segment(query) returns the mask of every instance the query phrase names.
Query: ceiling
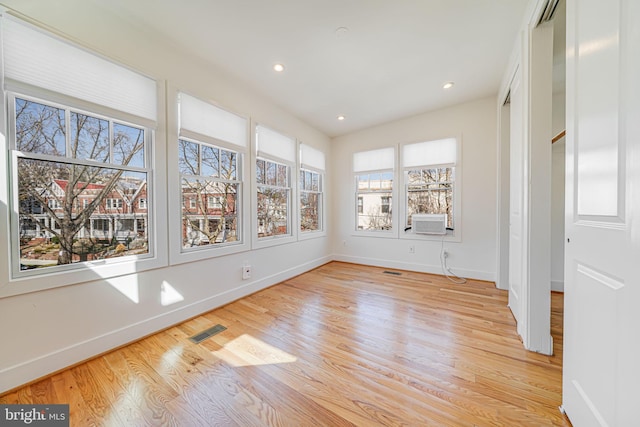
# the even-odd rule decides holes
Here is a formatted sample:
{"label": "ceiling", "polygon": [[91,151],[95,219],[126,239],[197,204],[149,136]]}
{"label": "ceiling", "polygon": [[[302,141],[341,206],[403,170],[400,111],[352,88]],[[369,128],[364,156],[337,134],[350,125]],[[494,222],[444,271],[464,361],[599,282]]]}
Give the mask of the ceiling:
{"label": "ceiling", "polygon": [[[192,54],[232,75],[246,85],[319,130],[332,137],[404,117],[496,94],[525,11],[528,0],[143,0],[110,0],[100,4],[165,43]],[[278,74],[272,68],[275,63],[283,63],[286,69]],[[448,81],[456,82],[451,89],[445,90],[441,87]],[[338,115],[344,115],[346,120],[338,121]]]}

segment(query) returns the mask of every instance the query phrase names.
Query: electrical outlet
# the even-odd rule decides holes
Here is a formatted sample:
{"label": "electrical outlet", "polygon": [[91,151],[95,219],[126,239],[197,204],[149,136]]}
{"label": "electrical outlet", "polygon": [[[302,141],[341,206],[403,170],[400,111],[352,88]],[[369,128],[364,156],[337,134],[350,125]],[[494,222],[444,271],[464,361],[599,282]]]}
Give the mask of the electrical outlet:
{"label": "electrical outlet", "polygon": [[446,258],[448,258],[449,254],[447,251],[444,251],[443,253],[443,257]]}
{"label": "electrical outlet", "polygon": [[242,278],[243,280],[250,279],[251,277],[251,266],[249,265],[243,265],[242,274]]}
{"label": "electrical outlet", "polygon": [[408,251],[412,254],[415,253],[415,245],[409,245]]}

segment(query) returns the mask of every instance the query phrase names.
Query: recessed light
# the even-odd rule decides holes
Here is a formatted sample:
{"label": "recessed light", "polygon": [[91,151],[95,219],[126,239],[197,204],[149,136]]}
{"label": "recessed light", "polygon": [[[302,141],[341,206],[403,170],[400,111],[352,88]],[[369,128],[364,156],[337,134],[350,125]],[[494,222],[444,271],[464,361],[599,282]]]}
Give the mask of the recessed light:
{"label": "recessed light", "polygon": [[340,27],[335,30],[335,34],[337,38],[342,39],[340,38],[345,38],[349,32],[349,29],[346,27]]}
{"label": "recessed light", "polygon": [[443,89],[449,89],[453,87],[454,86],[454,82],[447,82],[443,85]]}
{"label": "recessed light", "polygon": [[341,121],[345,120],[345,116],[343,115],[339,115],[338,117],[337,115],[337,120]]}
{"label": "recessed light", "polygon": [[284,71],[285,68],[283,64],[279,63],[276,63],[273,67],[273,68],[276,72],[280,72]]}

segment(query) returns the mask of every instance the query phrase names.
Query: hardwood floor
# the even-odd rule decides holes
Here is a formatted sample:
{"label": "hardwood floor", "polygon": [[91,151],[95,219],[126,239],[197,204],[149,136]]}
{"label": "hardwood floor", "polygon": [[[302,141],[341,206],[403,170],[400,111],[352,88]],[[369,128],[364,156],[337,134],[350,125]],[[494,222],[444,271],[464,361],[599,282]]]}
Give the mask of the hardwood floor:
{"label": "hardwood floor", "polygon": [[[334,262],[53,376],[0,397],[0,403],[70,403],[71,426],[214,426],[400,426],[517,426],[570,425],[560,413],[562,360],[562,294],[552,295],[552,329],[556,354],[552,357],[524,351],[515,331],[515,323],[507,306],[507,293],[496,289],[493,283],[470,280],[464,285],[453,284],[441,276],[401,271],[401,275],[384,274],[385,269]],[[191,343],[187,338],[218,323],[228,329],[198,344]]]}

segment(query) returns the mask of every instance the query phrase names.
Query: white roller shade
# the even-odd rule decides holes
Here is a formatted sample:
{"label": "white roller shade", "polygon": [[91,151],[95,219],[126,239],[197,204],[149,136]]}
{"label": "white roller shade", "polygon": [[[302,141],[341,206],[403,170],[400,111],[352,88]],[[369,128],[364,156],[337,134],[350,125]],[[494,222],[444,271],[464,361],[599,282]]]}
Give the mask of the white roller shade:
{"label": "white roller shade", "polygon": [[9,79],[87,101],[157,122],[157,95],[156,82],[152,79],[112,62],[26,23],[4,15],[1,20],[3,57],[5,80]]}
{"label": "white roller shade", "polygon": [[455,165],[457,160],[457,142],[455,138],[444,139],[424,142],[404,145],[403,150],[403,167],[412,167],[430,165]]}
{"label": "white roller shade", "polygon": [[235,144],[243,147],[247,145],[247,120],[244,118],[186,94],[180,93],[179,97],[180,127],[181,130],[187,130]]}
{"label": "white roller shade", "polygon": [[394,169],[394,148],[392,147],[387,148],[354,153],[353,162],[354,172],[359,172]]}
{"label": "white roller shade", "polygon": [[295,140],[261,125],[257,125],[256,128],[256,139],[258,155],[265,155],[282,159],[291,163],[296,163],[296,148]]}
{"label": "white roller shade", "polygon": [[307,145],[301,143],[300,148],[300,162],[302,167],[307,167],[325,171],[325,154],[321,151]]}

